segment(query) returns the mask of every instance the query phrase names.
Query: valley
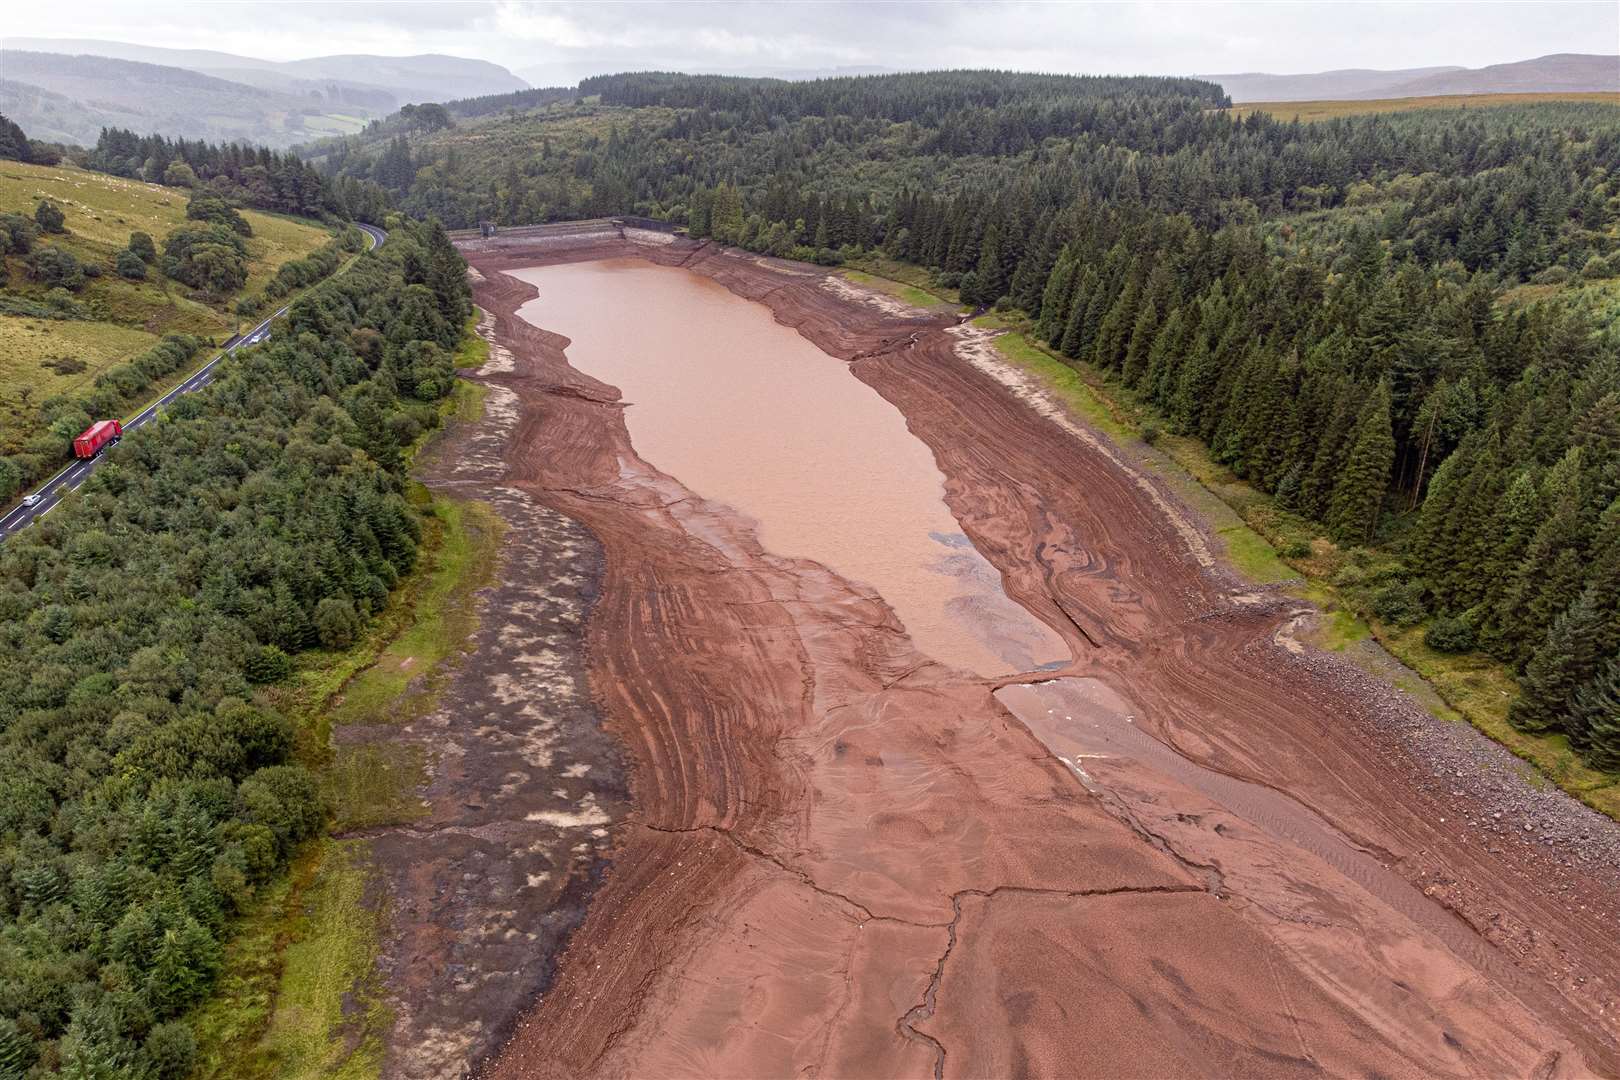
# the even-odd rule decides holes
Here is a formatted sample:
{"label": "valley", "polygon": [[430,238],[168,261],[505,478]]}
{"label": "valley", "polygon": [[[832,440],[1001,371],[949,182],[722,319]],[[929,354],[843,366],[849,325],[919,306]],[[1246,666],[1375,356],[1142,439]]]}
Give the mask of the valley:
{"label": "valley", "polygon": [[1150,5],[849,5],[448,5],[187,5],[161,0],[72,20],[22,11],[0,53],[0,1080],[572,1080],[577,1077],[1620,1078],[1620,56],[1620,10],[1552,0],[1529,22],[1490,5],[1406,4],[1399,41],[1368,6],[1183,8],[1174,34]]}
{"label": "valley", "polygon": [[[1316,1069],[1577,1075],[1614,1068],[1609,892],[1588,885],[1614,868],[1615,826],[1565,798],[1560,806],[1588,835],[1559,845],[1497,839],[1469,826],[1472,782],[1437,792],[1425,747],[1433,720],[1330,657],[1292,643],[1298,603],[1233,577],[1195,514],[1073,418],[1028,400],[984,350],[986,333],[829,278],[824,271],[678,240],[650,245],[628,231],[539,245],[474,243],[475,293],[511,366],[481,377],[517,395],[506,484],[586,526],[603,546],[600,591],[584,633],[599,722],[625,748],[629,798],[624,809],[559,829],[608,830],[608,867],[551,983],[488,1071],[495,1076],[890,1072],[977,1076],[1020,1068],[1112,1076],[1141,1069],[1278,1075]],[[1063,639],[1074,659],[1047,672],[971,672],[922,650],[881,590],[766,542],[773,529],[685,482],[705,444],[735,438],[723,425],[689,416],[684,447],[637,419],[655,385],[677,396],[680,371],[720,388],[693,354],[667,353],[653,283],[645,337],[616,338],[614,368],[600,367],[604,328],[613,326],[614,284],[668,273],[625,260],[682,267],[694,287],[754,300],[898,410],[944,477],[944,499],[974,550],[996,568],[1007,595]],[[1078,979],[1132,1036],[1076,1043],[1060,1007]],[[548,284],[563,298],[584,273],[601,314],[569,304],[546,326]],[[1529,785],[1505,756],[1477,759],[1495,783]],[[611,372],[638,387],[633,397],[595,376]]]}

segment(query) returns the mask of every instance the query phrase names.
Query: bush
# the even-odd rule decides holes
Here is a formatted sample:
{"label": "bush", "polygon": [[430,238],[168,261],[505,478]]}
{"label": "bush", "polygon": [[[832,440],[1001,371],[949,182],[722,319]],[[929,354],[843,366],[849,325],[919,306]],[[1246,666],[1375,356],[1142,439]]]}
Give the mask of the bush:
{"label": "bush", "polygon": [[162,265],[165,275],[201,291],[218,295],[235,291],[245,284],[247,277],[246,248],[240,237],[228,227],[218,224],[180,227],[166,238]]}
{"label": "bush", "polygon": [[1422,621],[1428,613],[1422,599],[1423,588],[1415,582],[1400,582],[1383,587],[1374,594],[1372,600],[1372,612],[1379,620],[1395,627],[1410,626]]}
{"label": "bush", "polygon": [[1162,433],[1161,429],[1158,424],[1152,421],[1148,421],[1142,425],[1140,432],[1141,440],[1150,446],[1156,444]]}
{"label": "bush", "polygon": [[130,249],[126,249],[119,252],[115,261],[116,270],[121,277],[130,280],[144,280],[146,276],[146,263],[137,253]]}
{"label": "bush", "polygon": [[1313,551],[1311,544],[1304,540],[1296,540],[1289,543],[1282,549],[1281,553],[1284,558],[1300,559],[1312,557]]}
{"label": "bush", "polygon": [[199,194],[193,196],[188,202],[186,215],[189,220],[221,225],[244,237],[252,237],[252,229],[238,211],[217,195]]}
{"label": "bush", "polygon": [[40,229],[46,233],[59,234],[66,233],[65,216],[60,208],[52,201],[42,198],[35,209],[34,218]]}
{"label": "bush", "polygon": [[1611,264],[1601,256],[1594,254],[1587,261],[1582,270],[1582,276],[1590,280],[1602,279],[1612,275]]}
{"label": "bush", "polygon": [[131,232],[128,249],[147,263],[155,263],[157,256],[155,245],[150,235],[140,231]]}
{"label": "bush", "polygon": [[180,1021],[157,1024],[149,1031],[141,1053],[151,1074],[159,1080],[181,1080],[190,1074],[195,1065],[197,1054],[197,1043],[189,1026]]}
{"label": "bush", "polygon": [[343,649],[352,645],[359,630],[359,620],[352,604],[348,599],[334,596],[322,599],[316,607],[314,621],[317,636],[322,646],[329,649]]}
{"label": "bush", "polygon": [[82,266],[72,254],[54,246],[37,248],[28,258],[29,273],[35,280],[53,288],[58,287],[74,291],[82,289],[85,283],[85,274]]}
{"label": "bush", "polygon": [[1438,618],[1425,629],[1424,642],[1430,648],[1438,652],[1451,654],[1467,652],[1475,648],[1477,641],[1474,628],[1463,618],[1446,616]]}
{"label": "bush", "polygon": [[22,215],[14,213],[0,214],[0,229],[6,233],[9,254],[25,255],[31,251],[38,232],[35,223]]}

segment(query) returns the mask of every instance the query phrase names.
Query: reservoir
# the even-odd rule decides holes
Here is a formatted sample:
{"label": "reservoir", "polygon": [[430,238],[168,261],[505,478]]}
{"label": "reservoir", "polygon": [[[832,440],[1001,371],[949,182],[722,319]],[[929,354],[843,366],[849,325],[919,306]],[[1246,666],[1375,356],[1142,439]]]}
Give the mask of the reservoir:
{"label": "reservoir", "polygon": [[572,366],[622,391],[628,432],[638,456],[702,497],[728,505],[756,523],[761,544],[775,554],[814,560],[880,595],[897,614],[918,649],[944,664],[979,675],[992,676],[1065,662],[1071,658],[1061,638],[1003,593],[998,572],[975,550],[944,503],[943,479],[928,448],[908,431],[900,412],[852,374],[846,364],[775,321],[769,310],[698,274],[633,258],[507,271],[540,291],[518,314],[528,322],[571,339],[566,355]]}

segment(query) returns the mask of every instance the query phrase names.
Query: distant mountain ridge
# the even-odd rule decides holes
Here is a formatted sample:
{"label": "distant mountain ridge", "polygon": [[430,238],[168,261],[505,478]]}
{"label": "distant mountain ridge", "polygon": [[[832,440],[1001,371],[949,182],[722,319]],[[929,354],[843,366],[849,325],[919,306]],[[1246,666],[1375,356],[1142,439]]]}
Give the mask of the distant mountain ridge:
{"label": "distant mountain ridge", "polygon": [[211,50],[174,49],[95,39],[7,38],[5,48],[53,53],[103,56],[210,73],[230,73],[223,76],[248,83],[247,72],[275,73],[284,77],[321,83],[329,81],[391,90],[400,105],[516,91],[529,88],[529,84],[501,66],[487,61],[436,54],[396,57],[361,54],[330,55],[291,61],[274,61]]}
{"label": "distant mountain ridge", "polygon": [[1357,100],[1487,93],[1620,92],[1620,55],[1564,53],[1473,69],[1451,66],[1389,70],[1351,69],[1298,74],[1245,73],[1198,75],[1219,84],[1235,102],[1330,100]]}
{"label": "distant mountain ridge", "polygon": [[385,117],[404,105],[526,90],[529,85],[498,64],[436,54],[402,57],[350,54],[281,62],[209,50],[172,49],[89,39],[7,38],[0,53],[0,109],[37,139],[93,144],[102,126],[127,127],[145,133],[220,141],[247,141],[282,148],[324,136],[359,131],[369,120]]}

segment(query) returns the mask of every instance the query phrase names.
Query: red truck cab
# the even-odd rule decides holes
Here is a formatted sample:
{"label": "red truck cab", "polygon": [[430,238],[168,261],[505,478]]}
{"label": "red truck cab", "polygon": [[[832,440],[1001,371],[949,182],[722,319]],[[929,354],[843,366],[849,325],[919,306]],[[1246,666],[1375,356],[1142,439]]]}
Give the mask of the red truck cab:
{"label": "red truck cab", "polygon": [[92,458],[107,446],[117,442],[121,438],[122,428],[118,419],[99,421],[93,424],[74,440],[73,447],[75,457],[82,459]]}

